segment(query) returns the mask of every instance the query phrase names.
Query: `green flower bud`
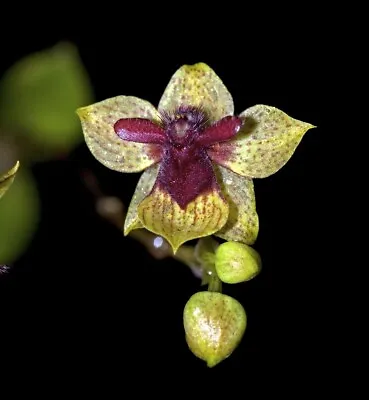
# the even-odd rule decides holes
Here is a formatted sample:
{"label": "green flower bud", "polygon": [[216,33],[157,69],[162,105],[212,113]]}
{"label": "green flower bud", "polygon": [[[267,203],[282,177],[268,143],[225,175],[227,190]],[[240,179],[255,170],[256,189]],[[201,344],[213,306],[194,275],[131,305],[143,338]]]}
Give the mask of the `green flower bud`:
{"label": "green flower bud", "polygon": [[219,277],[223,282],[232,284],[250,280],[260,272],[261,268],[261,259],[259,253],[251,247],[242,243],[232,242],[227,242],[220,245],[217,249],[215,255],[215,263],[216,271]]}
{"label": "green flower bud", "polygon": [[194,294],[187,303],[184,309],[184,327],[186,335],[186,341],[191,351],[199,358],[207,362],[208,367],[213,367],[226,358],[233,352],[241,340],[246,328],[246,314],[244,308],[238,301],[231,297],[217,292],[207,292],[205,291]]}

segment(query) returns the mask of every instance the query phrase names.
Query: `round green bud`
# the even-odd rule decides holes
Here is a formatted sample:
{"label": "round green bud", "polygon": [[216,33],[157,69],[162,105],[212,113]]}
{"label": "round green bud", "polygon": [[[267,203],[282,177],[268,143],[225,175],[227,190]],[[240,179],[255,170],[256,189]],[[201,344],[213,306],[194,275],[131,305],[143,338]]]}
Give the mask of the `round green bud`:
{"label": "round green bud", "polygon": [[207,362],[208,367],[213,367],[226,358],[233,352],[241,340],[246,328],[246,314],[244,308],[238,301],[231,297],[217,292],[209,292],[205,291],[196,293],[190,298],[185,307],[183,318],[187,344],[192,352],[201,359]]}
{"label": "round green bud", "polygon": [[256,276],[261,271],[261,259],[259,254],[251,246],[236,242],[227,242],[220,245],[215,252],[215,265],[216,271],[219,277],[223,282],[232,284],[247,281]]}

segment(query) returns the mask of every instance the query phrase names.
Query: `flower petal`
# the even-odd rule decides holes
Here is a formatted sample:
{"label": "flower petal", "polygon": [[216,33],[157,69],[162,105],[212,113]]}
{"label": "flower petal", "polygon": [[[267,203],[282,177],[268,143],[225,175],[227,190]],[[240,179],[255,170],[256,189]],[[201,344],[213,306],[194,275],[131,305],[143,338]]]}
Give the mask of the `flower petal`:
{"label": "flower petal", "polygon": [[218,144],[209,149],[208,153],[212,160],[221,165],[230,169],[238,174],[252,178],[263,178],[271,175],[278,171],[290,159],[305,133],[315,126],[292,118],[282,111],[273,107],[262,105],[256,105],[243,112],[240,117],[245,119],[244,124],[236,137],[230,141]]}
{"label": "flower petal", "polygon": [[159,103],[158,110],[161,111],[172,112],[181,106],[194,106],[205,110],[212,122],[217,121],[226,116],[233,115],[234,109],[233,100],[231,95],[221,80],[209,66],[203,63],[198,63],[193,65],[185,65],[178,69],[172,77]]}
{"label": "flower petal", "polygon": [[175,253],[180,246],[185,242],[200,237],[208,236],[221,229],[226,222],[228,217],[228,205],[216,189],[205,194],[201,194],[192,201],[183,209],[173,200],[169,193],[161,189],[157,184],[151,194],[142,201],[138,208],[138,212],[139,218],[146,229],[166,238],[171,245]]}
{"label": "flower petal", "polygon": [[114,129],[116,133],[121,139],[134,142],[143,143],[151,143],[162,144],[165,142],[166,138],[164,130],[158,125],[151,121],[147,119],[135,118],[125,118],[117,121],[114,125]]}
{"label": "flower petal", "polygon": [[232,116],[228,116],[218,121],[209,127],[196,139],[196,143],[205,147],[213,145],[216,143],[228,140],[235,136],[240,129],[242,124],[242,120],[240,118]]}
{"label": "flower petal", "polygon": [[125,96],[119,96],[114,98],[108,99],[83,108],[78,108],[77,113],[81,120],[84,135],[86,143],[95,158],[110,169],[123,172],[139,172],[160,160],[161,154],[161,147],[155,144],[151,144],[130,142],[120,139],[114,131],[114,124],[119,120],[123,118],[143,118],[158,121],[158,114],[154,107],[148,102],[135,97]]}
{"label": "flower petal", "polygon": [[129,206],[125,220],[124,227],[124,236],[128,235],[132,230],[137,229],[143,228],[142,224],[138,217],[138,206],[142,201],[151,191],[155,183],[158,173],[160,165],[157,164],[150,167],[144,171],[139,180],[135,191]]}
{"label": "flower petal", "polygon": [[229,216],[227,222],[220,231],[216,232],[215,235],[228,241],[235,241],[247,244],[253,244],[257,239],[259,227],[259,221],[256,209],[253,181],[250,179],[234,173],[227,169],[216,165],[215,170],[218,182],[227,201],[229,206]]}

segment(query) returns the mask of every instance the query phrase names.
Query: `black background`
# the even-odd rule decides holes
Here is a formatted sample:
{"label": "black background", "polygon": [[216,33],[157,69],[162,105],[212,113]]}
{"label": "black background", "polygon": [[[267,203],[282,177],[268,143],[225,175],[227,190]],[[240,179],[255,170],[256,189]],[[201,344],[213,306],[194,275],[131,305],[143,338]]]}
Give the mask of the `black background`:
{"label": "black background", "polygon": [[[253,13],[222,12],[221,8],[215,16],[179,19],[175,16],[158,20],[148,12],[144,18],[138,11],[122,14],[104,10],[98,19],[61,17],[63,22],[58,22],[49,16],[18,25],[18,35],[4,36],[0,69],[2,73],[22,56],[66,40],[76,44],[93,84],[97,101],[122,94],[138,96],[156,105],[172,74],[182,65],[201,61],[210,65],[221,78],[233,96],[236,114],[255,104],[266,104],[278,107],[293,117],[319,126],[306,134],[290,161],[274,176],[254,182],[261,231],[255,246],[263,260],[263,272],[252,281],[234,286],[225,285],[224,292],[238,299],[244,306],[248,315],[248,325],[243,341],[231,357],[216,367],[217,372],[232,370],[253,370],[261,375],[271,365],[282,365],[289,371],[297,360],[301,362],[325,340],[321,327],[323,305],[318,301],[324,288],[317,276],[324,273],[324,246],[331,227],[328,220],[329,204],[325,195],[329,191],[327,146],[333,135],[323,120],[323,107],[330,99],[329,37],[320,35],[318,17],[301,19],[303,12],[283,21],[277,16],[270,22]],[[2,280],[1,290],[7,295],[2,304],[4,318],[2,330],[7,334],[7,347],[24,368],[31,368],[37,360],[41,372],[56,376],[59,369],[93,377],[111,376],[119,381],[127,369],[134,375],[178,373],[194,380],[212,372],[188,350],[184,337],[182,318],[183,307],[191,295],[200,289],[199,282],[186,267],[172,260],[155,261],[131,238],[123,238],[120,231],[96,214],[92,197],[82,184],[78,172],[84,166],[94,171],[107,195],[119,196],[127,205],[140,174],[122,174],[108,170],[96,161],[83,144],[66,159],[35,165],[34,172],[41,192],[42,220],[37,233],[28,251]]]}

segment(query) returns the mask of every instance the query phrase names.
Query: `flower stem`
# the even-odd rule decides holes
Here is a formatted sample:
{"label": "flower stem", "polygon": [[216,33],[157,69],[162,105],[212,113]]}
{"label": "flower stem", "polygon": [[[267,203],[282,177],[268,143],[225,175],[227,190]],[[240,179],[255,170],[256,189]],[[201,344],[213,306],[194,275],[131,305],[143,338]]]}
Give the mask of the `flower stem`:
{"label": "flower stem", "polygon": [[[182,245],[174,256],[172,250],[167,241],[144,229],[138,229],[130,232],[129,236],[141,243],[152,256],[156,259],[163,259],[168,257],[172,257],[186,265],[190,268],[196,277],[201,278],[203,273],[202,268],[195,255],[195,247],[187,245]],[[90,170],[83,170],[81,173],[82,181],[90,192],[95,197],[96,210],[99,215],[113,224],[121,231],[124,224],[125,214],[125,207],[121,200],[115,197],[106,196],[102,191],[99,183],[95,175]]]}
{"label": "flower stem", "polygon": [[217,292],[222,293],[222,283],[216,273],[213,273],[211,277],[209,282],[208,289],[209,292]]}
{"label": "flower stem", "polygon": [[177,260],[191,267],[191,269],[197,269],[201,268],[201,267],[195,256],[195,248],[192,246],[186,245],[182,245],[178,250],[176,254],[172,256]]}

